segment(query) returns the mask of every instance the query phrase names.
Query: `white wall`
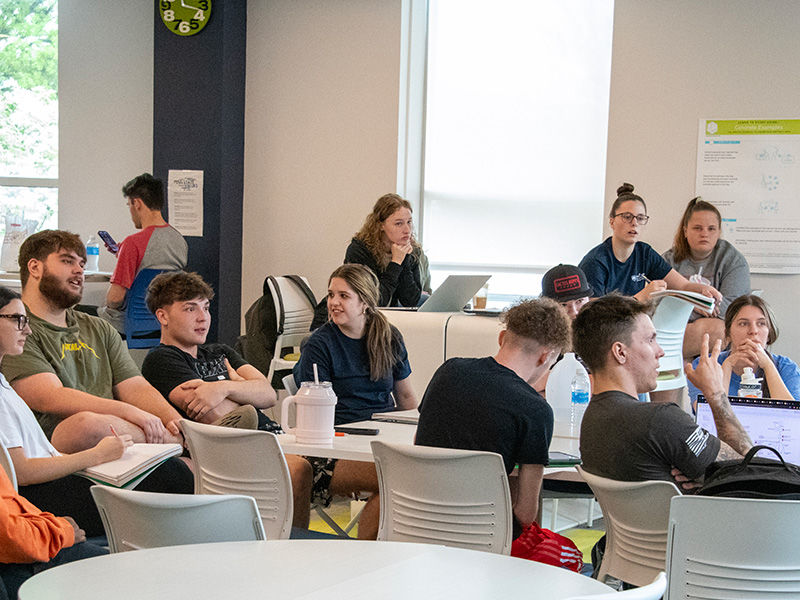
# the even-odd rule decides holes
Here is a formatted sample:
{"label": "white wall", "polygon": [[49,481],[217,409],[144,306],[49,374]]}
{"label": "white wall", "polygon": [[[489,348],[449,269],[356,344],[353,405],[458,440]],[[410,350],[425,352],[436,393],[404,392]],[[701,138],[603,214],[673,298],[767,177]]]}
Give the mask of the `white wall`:
{"label": "white wall", "polygon": [[[668,248],[687,202],[694,197],[698,119],[703,118],[797,118],[800,114],[800,79],[795,75],[800,59],[800,46],[797,42],[797,25],[800,21],[800,3],[793,0],[754,1],[750,0],[616,0],[606,187],[606,215],[621,181],[631,181],[647,202],[651,220],[644,238],[660,252]],[[764,296],[775,310],[782,334],[774,350],[799,358],[800,326],[793,304],[800,289],[800,277],[793,275],[756,275],[752,277],[753,287],[765,289]]]}
{"label": "white wall", "polygon": [[[133,0],[125,2],[87,2],[83,0],[60,0],[59,9],[59,227],[79,233],[84,240],[99,229],[108,230],[117,241],[135,231],[121,193],[122,185],[136,175],[152,171],[153,126],[153,0]],[[109,253],[101,249],[100,269],[113,270],[115,258]]]}
{"label": "white wall", "polygon": [[318,297],[325,292],[329,273],[342,262],[347,244],[378,197],[396,189],[398,94],[401,14],[400,0],[267,0],[249,0],[248,16],[243,257],[243,311],[260,295],[264,276],[294,273],[308,276]]}

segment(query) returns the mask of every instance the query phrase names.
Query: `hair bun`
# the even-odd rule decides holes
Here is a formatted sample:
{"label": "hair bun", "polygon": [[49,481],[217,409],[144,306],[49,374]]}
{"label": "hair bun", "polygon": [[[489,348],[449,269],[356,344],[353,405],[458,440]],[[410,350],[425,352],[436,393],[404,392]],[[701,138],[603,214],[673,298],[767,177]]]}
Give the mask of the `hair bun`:
{"label": "hair bun", "polygon": [[632,194],[634,190],[634,185],[629,183],[625,182],[617,189],[617,195],[618,197],[625,194]]}

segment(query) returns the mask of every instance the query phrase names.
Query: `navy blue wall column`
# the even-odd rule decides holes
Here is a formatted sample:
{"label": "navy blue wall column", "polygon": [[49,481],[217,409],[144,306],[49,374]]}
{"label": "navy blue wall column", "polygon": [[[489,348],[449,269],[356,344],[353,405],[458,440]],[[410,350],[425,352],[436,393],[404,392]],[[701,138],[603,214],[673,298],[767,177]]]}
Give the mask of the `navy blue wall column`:
{"label": "navy blue wall column", "polygon": [[168,169],[195,169],[204,171],[204,237],[189,237],[189,270],[197,271],[215,288],[216,295],[212,303],[212,327],[207,339],[232,344],[240,332],[244,125],[246,25],[246,2],[242,0],[215,0],[212,6],[212,15],[204,29],[198,35],[183,37],[173,34],[161,22],[157,1],[154,10],[154,131],[153,174],[167,182]]}

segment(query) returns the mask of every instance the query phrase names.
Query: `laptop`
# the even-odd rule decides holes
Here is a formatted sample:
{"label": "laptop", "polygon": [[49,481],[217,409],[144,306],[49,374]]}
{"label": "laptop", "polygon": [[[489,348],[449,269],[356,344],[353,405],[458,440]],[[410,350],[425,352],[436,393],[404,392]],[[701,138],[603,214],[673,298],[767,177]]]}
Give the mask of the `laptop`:
{"label": "laptop", "polygon": [[415,408],[407,410],[374,413],[370,416],[372,421],[417,425],[419,421],[419,410]]}
{"label": "laptop", "polygon": [[420,307],[388,307],[389,310],[408,310],[422,312],[460,312],[470,300],[486,283],[492,275],[450,275],[430,296]]}
{"label": "laptop", "polygon": [[[787,462],[797,464],[800,460],[800,402],[765,398],[737,397],[733,396],[729,399],[734,412],[755,445],[767,445],[777,450]],[[699,425],[716,436],[717,432],[710,407],[703,395],[698,395],[696,419]],[[762,451],[759,456],[776,459],[774,454]]]}

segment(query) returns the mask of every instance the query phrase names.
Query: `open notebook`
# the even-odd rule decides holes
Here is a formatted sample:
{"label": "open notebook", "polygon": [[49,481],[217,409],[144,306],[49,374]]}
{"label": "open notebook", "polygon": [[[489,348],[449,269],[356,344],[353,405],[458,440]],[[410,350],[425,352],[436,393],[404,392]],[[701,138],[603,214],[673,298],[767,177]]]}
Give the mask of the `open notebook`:
{"label": "open notebook", "polygon": [[[770,446],[779,452],[786,461],[796,464],[800,461],[800,402],[762,398],[749,398],[731,396],[729,399],[734,412],[754,444]],[[718,435],[711,410],[704,396],[700,395],[697,402],[697,423],[712,434]],[[776,458],[771,454],[763,454],[768,458]]]}
{"label": "open notebook", "polygon": [[122,457],[116,460],[87,468],[76,473],[98,483],[130,489],[134,488],[137,484],[153,470],[169,458],[181,454],[183,450],[182,446],[178,444],[159,444],[137,443],[126,449]]}

